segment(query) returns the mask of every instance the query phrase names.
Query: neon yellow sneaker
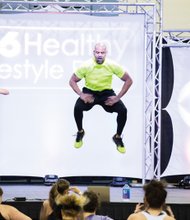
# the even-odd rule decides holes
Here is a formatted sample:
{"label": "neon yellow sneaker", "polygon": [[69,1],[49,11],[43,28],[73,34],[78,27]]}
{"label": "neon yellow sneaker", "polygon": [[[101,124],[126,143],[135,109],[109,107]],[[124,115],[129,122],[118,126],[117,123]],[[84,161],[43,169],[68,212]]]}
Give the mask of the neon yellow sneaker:
{"label": "neon yellow sneaker", "polygon": [[125,152],[126,154],[126,150],[124,146],[121,147],[120,145],[118,148],[117,146],[117,149],[119,152],[124,154]]}
{"label": "neon yellow sneaker", "polygon": [[126,151],[124,144],[121,137],[119,135],[115,134],[112,139],[113,139],[113,140],[117,147],[117,149],[119,152],[124,154]]}
{"label": "neon yellow sneaker", "polygon": [[78,131],[76,137],[76,139],[74,145],[75,148],[79,148],[82,147],[83,143],[82,139],[83,139],[85,133],[83,129],[82,131]]}

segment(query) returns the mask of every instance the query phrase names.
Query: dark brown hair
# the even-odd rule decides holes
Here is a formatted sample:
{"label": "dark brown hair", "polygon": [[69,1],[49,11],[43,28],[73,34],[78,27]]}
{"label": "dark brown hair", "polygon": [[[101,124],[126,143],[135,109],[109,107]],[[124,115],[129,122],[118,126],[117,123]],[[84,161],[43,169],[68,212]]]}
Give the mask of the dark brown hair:
{"label": "dark brown hair", "polygon": [[167,194],[167,191],[165,189],[165,184],[163,182],[156,180],[152,180],[147,184],[143,187],[143,188],[145,192],[145,199],[148,204],[150,208],[158,208],[162,207],[162,206],[165,202]]}
{"label": "dark brown hair", "polygon": [[95,212],[99,207],[99,201],[98,197],[96,193],[92,191],[85,191],[83,194],[83,195],[86,199],[86,202],[83,208],[84,211],[87,212]]}
{"label": "dark brown hair", "polygon": [[4,195],[3,194],[3,191],[1,187],[0,188],[0,196]]}

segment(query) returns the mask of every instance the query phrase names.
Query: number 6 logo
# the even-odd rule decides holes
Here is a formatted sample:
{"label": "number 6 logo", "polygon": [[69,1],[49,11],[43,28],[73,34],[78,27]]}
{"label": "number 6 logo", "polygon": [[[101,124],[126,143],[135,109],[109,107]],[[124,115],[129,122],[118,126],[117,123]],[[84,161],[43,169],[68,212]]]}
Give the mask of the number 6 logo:
{"label": "number 6 logo", "polygon": [[11,58],[17,56],[20,52],[21,49],[20,44],[17,39],[18,35],[18,32],[8,32],[0,41],[0,55],[4,56],[5,57]]}

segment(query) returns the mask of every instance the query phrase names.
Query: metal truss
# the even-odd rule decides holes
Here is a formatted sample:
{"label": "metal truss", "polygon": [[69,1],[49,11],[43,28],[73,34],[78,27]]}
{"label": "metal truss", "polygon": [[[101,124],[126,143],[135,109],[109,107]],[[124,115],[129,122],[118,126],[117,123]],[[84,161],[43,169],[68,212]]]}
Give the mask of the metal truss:
{"label": "metal truss", "polygon": [[101,0],[95,0],[93,3],[89,0],[73,2],[66,0],[41,1],[35,0],[24,0],[14,1],[0,0],[0,13],[26,12],[33,13],[43,12],[72,13],[84,13],[92,15],[95,14],[109,15],[120,14],[144,14],[145,18],[145,46],[146,44],[145,53],[145,70],[144,83],[145,87],[144,110],[144,133],[143,156],[143,171],[142,182],[144,183],[146,179],[150,179],[155,178],[160,179],[160,126],[161,86],[161,64],[162,56],[161,52],[162,32],[162,0],[125,0],[118,2],[114,0],[105,1]]}
{"label": "metal truss", "polygon": [[[162,51],[163,25],[162,20],[163,22],[163,0],[145,0],[147,1],[140,0],[136,0],[136,2],[140,2],[155,3],[155,8],[156,12],[153,14],[156,16],[155,21],[156,19],[156,24],[154,29],[156,38],[155,40],[150,41],[152,45],[151,49],[153,52],[151,55],[151,51],[147,52],[147,55],[150,56],[147,60],[146,71],[146,77],[147,75],[146,84],[147,89],[145,93],[145,134],[144,167],[145,172],[144,177],[149,179],[153,178],[160,179],[161,173],[161,157],[160,159],[161,151],[160,153],[161,145],[161,84],[162,78],[161,80],[162,55]],[[132,2],[132,0],[128,0],[128,2]],[[150,82],[153,85],[149,85]],[[152,65],[151,67],[148,65]]]}
{"label": "metal truss", "polygon": [[163,33],[163,39],[166,40],[162,43],[162,47],[190,47],[190,30],[164,30]]}

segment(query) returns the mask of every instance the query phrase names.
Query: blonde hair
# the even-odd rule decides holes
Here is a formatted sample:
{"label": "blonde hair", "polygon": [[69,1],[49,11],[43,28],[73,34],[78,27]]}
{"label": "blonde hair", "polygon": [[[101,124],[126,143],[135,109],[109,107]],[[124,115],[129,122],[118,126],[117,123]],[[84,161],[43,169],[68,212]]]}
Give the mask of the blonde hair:
{"label": "blonde hair", "polygon": [[83,209],[83,206],[85,201],[84,197],[76,195],[77,194],[69,194],[67,195],[58,195],[55,200],[57,205],[60,207],[62,216],[62,219],[64,219],[64,217],[72,218],[74,219],[79,216],[79,215]]}
{"label": "blonde hair", "polygon": [[54,183],[49,193],[49,200],[51,208],[53,209],[53,208],[55,204],[55,199],[59,193],[60,194],[62,195],[66,193],[70,186],[70,184],[67,180],[63,179],[59,179],[56,183]]}

